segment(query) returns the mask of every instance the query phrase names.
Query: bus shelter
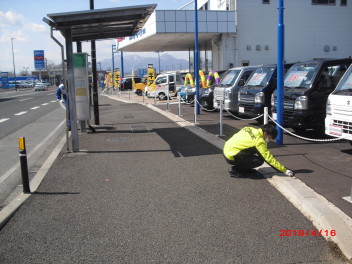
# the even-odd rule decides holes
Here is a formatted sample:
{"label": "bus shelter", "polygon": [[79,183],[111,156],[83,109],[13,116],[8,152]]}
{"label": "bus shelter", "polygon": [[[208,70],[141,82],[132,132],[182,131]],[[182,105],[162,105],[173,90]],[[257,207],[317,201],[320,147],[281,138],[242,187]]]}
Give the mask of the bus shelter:
{"label": "bus shelter", "polygon": [[[70,12],[49,14],[42,19],[51,27],[51,30],[59,30],[65,39],[67,71],[67,86],[69,101],[69,109],[71,124],[71,132],[72,148],[73,152],[79,151],[79,146],[75,99],[74,69],[73,66],[73,42],[90,41],[105,39],[111,39],[115,38],[135,35],[145,24],[145,23],[156,8],[156,4],[151,4],[147,5],[142,5],[123,7]],[[94,112],[98,111],[98,98],[97,87],[95,83],[95,90],[93,87],[93,92]],[[97,73],[93,72],[93,75]]]}

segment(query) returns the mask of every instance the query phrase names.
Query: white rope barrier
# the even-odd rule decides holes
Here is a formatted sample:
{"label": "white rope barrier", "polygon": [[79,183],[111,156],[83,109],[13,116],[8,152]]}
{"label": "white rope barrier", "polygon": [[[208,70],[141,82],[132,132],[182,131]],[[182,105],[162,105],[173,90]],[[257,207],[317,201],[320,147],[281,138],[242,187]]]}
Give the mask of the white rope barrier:
{"label": "white rope barrier", "polygon": [[[200,103],[200,102],[197,101],[197,104],[205,111],[209,112],[216,111],[216,109],[209,110],[203,107]],[[192,102],[193,102],[193,101],[192,100]]]}
{"label": "white rope barrier", "polygon": [[232,113],[227,110],[226,111],[226,112],[235,118],[241,120],[254,120],[260,118],[264,116],[264,114],[262,114],[254,118],[247,119],[243,118],[241,118],[232,114]]}
{"label": "white rope barrier", "polygon": [[271,120],[278,126],[286,132],[291,135],[298,138],[309,141],[318,142],[326,142],[342,140],[344,138],[327,139],[312,139],[300,136],[293,133],[284,128],[280,125],[269,115],[268,116],[270,119]]}

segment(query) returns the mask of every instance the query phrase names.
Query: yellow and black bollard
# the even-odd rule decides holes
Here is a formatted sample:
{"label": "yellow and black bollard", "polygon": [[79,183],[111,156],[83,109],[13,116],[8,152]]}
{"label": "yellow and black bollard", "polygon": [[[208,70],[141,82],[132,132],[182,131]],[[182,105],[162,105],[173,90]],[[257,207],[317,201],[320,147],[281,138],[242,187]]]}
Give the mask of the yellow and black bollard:
{"label": "yellow and black bollard", "polygon": [[25,143],[25,139],[26,138],[22,137],[20,138],[19,139],[19,151],[21,170],[22,176],[23,192],[26,193],[30,193],[30,189],[28,171],[27,159]]}

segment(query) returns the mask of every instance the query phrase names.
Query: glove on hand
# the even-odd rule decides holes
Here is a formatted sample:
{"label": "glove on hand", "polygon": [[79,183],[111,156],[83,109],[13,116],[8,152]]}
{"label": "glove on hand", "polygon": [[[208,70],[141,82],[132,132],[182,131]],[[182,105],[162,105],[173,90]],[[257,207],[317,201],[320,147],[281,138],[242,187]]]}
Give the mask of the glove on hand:
{"label": "glove on hand", "polygon": [[286,170],[285,173],[286,176],[293,177],[294,176],[294,172],[290,170]]}

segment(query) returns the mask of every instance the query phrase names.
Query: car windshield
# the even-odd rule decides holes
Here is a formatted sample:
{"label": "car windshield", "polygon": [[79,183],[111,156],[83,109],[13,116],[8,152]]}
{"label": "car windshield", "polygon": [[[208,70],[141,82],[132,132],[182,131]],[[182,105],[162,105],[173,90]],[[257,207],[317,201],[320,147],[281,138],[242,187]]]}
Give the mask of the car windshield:
{"label": "car windshield", "polygon": [[221,79],[220,86],[232,86],[235,82],[240,73],[240,70],[229,70],[223,78]]}
{"label": "car windshield", "polygon": [[247,81],[246,86],[266,86],[268,83],[270,79],[276,68],[274,67],[262,67],[255,70],[250,77],[251,78]]}
{"label": "car windshield", "polygon": [[313,76],[314,78],[315,74],[319,69],[319,65],[317,64],[300,64],[296,65],[293,65],[290,69],[285,78],[284,82],[284,86],[292,88],[306,88],[308,89],[313,81]]}
{"label": "car windshield", "polygon": [[350,95],[352,95],[352,66],[350,66],[350,67],[344,76],[334,92],[334,94],[342,93]]}

